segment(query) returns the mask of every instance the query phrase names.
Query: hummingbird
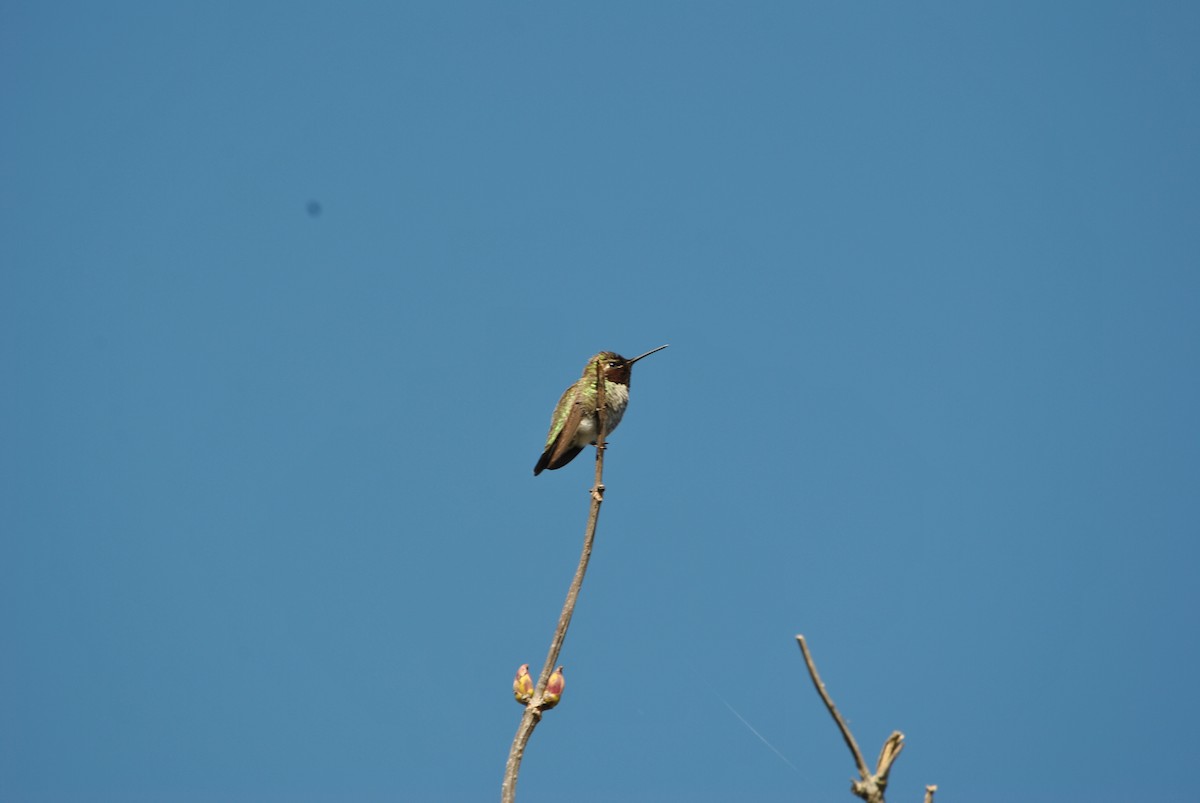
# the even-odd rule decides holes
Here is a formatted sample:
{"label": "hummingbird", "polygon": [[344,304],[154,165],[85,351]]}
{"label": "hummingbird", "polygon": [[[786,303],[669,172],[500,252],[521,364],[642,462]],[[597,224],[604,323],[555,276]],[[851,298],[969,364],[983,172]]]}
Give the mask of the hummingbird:
{"label": "hummingbird", "polygon": [[554,470],[566,465],[587,445],[595,443],[599,428],[599,418],[597,414],[597,363],[605,381],[606,433],[611,434],[620,423],[628,403],[632,364],[668,346],[663,345],[630,360],[612,351],[601,352],[590,358],[579,379],[563,393],[554,411],[544,451],[534,468],[535,477],[546,469]]}

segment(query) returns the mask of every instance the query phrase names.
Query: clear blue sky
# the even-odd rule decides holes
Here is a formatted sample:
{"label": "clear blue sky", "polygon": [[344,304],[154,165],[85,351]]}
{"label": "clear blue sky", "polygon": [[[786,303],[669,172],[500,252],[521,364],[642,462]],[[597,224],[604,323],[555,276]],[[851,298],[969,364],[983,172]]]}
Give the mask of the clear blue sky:
{"label": "clear blue sky", "polygon": [[871,760],[892,728],[908,734],[888,798],[914,802],[934,782],[941,801],[1194,801],[1200,666],[1200,10],[1185,2],[405,3],[8,3],[0,11],[0,793],[3,801],[494,801],[520,712],[508,689],[518,664],[541,664],[581,543],[593,451],[562,470],[532,477],[553,404],[593,351],[672,347],[636,366],[630,410],[610,447],[598,546],[565,651],[567,696],[533,736],[520,785],[522,802],[848,800],[849,753],[808,682],[793,635],[806,633],[829,685]]}

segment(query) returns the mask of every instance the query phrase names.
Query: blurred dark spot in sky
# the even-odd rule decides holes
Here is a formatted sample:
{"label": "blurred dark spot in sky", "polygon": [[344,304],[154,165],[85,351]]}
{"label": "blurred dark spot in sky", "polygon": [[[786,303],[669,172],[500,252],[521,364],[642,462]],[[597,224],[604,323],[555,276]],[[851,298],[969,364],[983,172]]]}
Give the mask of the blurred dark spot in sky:
{"label": "blurred dark spot in sky", "polygon": [[311,217],[319,217],[322,213],[322,206],[318,201],[314,200],[307,201],[306,208],[307,214]]}

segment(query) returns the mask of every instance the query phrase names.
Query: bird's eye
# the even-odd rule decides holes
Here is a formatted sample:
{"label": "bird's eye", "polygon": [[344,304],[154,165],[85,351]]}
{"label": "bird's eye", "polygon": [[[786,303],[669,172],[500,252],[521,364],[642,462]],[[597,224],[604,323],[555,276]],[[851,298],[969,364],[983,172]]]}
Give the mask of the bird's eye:
{"label": "bird's eye", "polygon": [[616,368],[620,366],[620,363],[617,361],[611,361],[608,363],[608,367],[612,368]]}

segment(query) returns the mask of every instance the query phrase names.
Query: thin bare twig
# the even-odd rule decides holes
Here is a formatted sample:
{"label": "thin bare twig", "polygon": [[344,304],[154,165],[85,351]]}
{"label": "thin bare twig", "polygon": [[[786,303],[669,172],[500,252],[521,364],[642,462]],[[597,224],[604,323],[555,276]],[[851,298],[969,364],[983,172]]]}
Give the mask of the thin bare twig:
{"label": "thin bare twig", "polygon": [[934,799],[934,795],[936,792],[938,787],[935,785],[927,785],[925,794],[924,803],[933,803]]}
{"label": "thin bare twig", "polygon": [[820,677],[803,635],[796,635],[797,639],[811,678],[816,689],[827,709],[835,721],[846,743],[851,751],[859,772],[864,779],[870,776],[861,752],[853,736],[827,691],[825,686]]}
{"label": "thin bare twig", "polygon": [[[803,635],[797,635],[797,639],[813,683],[851,751],[861,778],[852,782],[851,791],[868,803],[885,803],[884,794],[891,768],[903,748],[905,736],[899,731],[893,732],[884,743],[874,774],[869,772],[861,752],[853,736],[821,680]],[[930,795],[927,788],[927,803]]]}
{"label": "thin bare twig", "polygon": [[502,786],[502,803],[514,803],[520,766],[526,746],[544,711],[549,707],[544,698],[548,681],[558,661],[592,551],[600,507],[603,500],[604,486],[602,482],[607,420],[607,414],[602,362],[596,364],[596,399],[598,422],[598,433],[596,441],[596,459],[595,482],[590,492],[592,499],[580,561],[569,588],[548,653],[533,696],[527,704],[510,750]]}

